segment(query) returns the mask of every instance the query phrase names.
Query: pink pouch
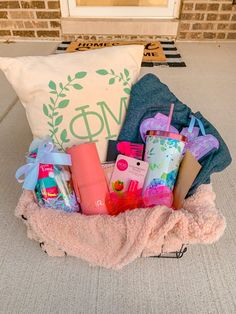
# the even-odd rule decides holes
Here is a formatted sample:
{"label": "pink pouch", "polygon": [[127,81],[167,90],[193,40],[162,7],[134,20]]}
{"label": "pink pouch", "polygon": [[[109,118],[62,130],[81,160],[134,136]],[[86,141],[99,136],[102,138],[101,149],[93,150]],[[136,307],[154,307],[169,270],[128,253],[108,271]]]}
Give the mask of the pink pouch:
{"label": "pink pouch", "polygon": [[181,132],[179,133],[182,135],[186,137],[188,141],[191,141],[194,140],[197,136],[198,138],[199,132],[200,131],[198,127],[193,127],[192,131],[190,133],[189,127],[187,128],[183,128]]}
{"label": "pink pouch", "polygon": [[[184,154],[188,149],[196,159],[197,160],[201,159],[204,156],[208,154],[211,150],[220,148],[219,147],[219,142],[216,137],[210,134],[206,134],[204,126],[202,122],[198,119],[192,115],[190,123],[188,128],[183,128],[182,132],[180,133],[188,138],[188,141],[186,145],[185,144]],[[193,127],[196,122],[198,123],[199,127]],[[198,136],[198,135],[201,130],[202,136]]]}
{"label": "pink pouch", "polygon": [[220,148],[219,147],[219,141],[213,135],[209,134],[208,134],[204,136],[200,136],[196,138],[192,141],[188,142],[186,146],[186,149],[188,149],[196,159],[197,160],[201,159],[202,157],[208,154],[211,150]]}

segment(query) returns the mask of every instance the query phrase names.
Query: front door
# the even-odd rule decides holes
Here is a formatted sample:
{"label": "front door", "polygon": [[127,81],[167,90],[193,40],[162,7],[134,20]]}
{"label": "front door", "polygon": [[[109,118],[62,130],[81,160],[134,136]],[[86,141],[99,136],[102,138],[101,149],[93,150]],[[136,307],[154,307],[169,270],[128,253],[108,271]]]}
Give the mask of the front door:
{"label": "front door", "polygon": [[178,12],[180,0],[68,0],[68,4],[69,14],[70,17],[103,17],[112,18],[110,17],[119,18],[117,17],[130,18],[175,18],[178,16]]}

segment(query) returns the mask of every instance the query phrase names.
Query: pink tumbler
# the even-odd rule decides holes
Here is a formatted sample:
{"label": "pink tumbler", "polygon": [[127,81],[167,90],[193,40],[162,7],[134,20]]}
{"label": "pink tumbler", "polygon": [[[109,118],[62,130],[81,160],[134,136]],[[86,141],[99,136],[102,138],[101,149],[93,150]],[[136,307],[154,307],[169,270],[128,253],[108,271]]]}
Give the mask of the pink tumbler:
{"label": "pink tumbler", "polygon": [[72,163],[71,169],[73,182],[76,194],[80,201],[81,206],[83,214],[88,215],[104,214],[108,214],[108,212],[105,203],[105,199],[109,192],[104,172],[101,166],[98,154],[95,143],[86,143],[71,147],[66,152],[71,155]]}

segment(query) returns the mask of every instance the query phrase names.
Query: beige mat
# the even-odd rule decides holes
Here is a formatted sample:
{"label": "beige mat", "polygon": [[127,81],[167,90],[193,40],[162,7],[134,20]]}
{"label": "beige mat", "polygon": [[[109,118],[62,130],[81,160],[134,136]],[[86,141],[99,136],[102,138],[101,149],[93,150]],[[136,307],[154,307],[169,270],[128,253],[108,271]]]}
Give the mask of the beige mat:
{"label": "beige mat", "polygon": [[143,60],[143,62],[157,62],[166,61],[166,57],[163,50],[161,46],[161,43],[157,41],[155,42],[132,41],[118,41],[114,42],[100,41],[87,41],[89,42],[81,41],[76,41],[70,43],[66,50],[66,52],[84,51],[93,49],[97,49],[102,48],[114,46],[129,45],[133,44],[134,45],[145,45]]}

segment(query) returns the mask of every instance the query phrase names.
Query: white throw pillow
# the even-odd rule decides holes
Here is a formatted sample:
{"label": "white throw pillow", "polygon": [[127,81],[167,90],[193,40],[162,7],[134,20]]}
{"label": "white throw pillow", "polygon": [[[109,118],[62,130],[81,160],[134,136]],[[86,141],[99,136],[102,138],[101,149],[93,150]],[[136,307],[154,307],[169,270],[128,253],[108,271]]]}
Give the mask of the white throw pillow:
{"label": "white throw pillow", "polygon": [[35,56],[12,58],[0,58],[0,67],[15,90],[26,111],[28,121],[34,137],[43,137],[49,134],[58,148],[63,150],[75,144],[91,141],[96,143],[101,161],[105,160],[107,144],[107,139],[116,139],[118,135],[124,119],[129,100],[130,88],[139,76],[144,47],[140,45],[131,45],[129,46],[112,47],[88,51],[46,56]]}

